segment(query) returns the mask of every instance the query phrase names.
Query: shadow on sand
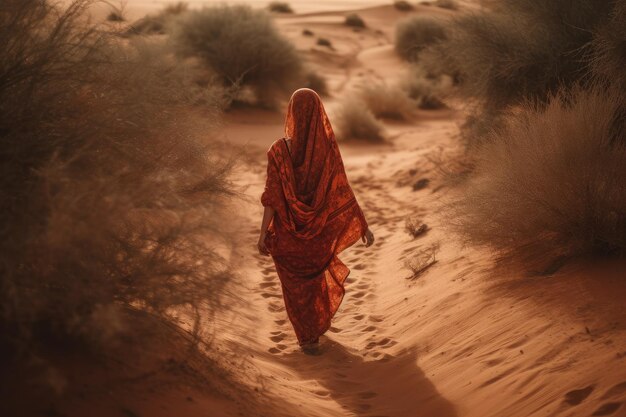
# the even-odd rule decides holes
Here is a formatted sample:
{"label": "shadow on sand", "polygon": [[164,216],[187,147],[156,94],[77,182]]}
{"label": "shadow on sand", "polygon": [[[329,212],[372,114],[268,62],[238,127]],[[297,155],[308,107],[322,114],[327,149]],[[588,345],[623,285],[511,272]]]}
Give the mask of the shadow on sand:
{"label": "shadow on sand", "polygon": [[358,416],[397,417],[456,417],[457,415],[453,405],[441,396],[417,365],[417,354],[415,350],[403,352],[397,356],[379,360],[367,360],[332,339],[324,338],[321,342],[320,354],[316,356],[309,356],[297,351],[286,355],[285,361],[304,378],[317,380],[327,391],[322,390],[310,394],[321,396],[329,396],[348,412]]}

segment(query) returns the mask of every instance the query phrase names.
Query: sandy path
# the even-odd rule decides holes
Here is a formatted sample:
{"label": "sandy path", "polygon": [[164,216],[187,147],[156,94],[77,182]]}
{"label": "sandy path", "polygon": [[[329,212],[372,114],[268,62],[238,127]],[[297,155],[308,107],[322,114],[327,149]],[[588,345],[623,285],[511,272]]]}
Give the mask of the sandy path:
{"label": "sandy path", "polygon": [[[462,114],[453,111],[419,112],[409,124],[386,124],[391,144],[379,146],[341,145],[348,176],[378,241],[368,250],[358,243],[340,256],[351,269],[346,296],[329,332],[323,337],[320,357],[300,354],[283,306],[279,282],[271,260],[254,253],[261,215],[259,200],[265,178],[265,149],[282,134],[282,114],[250,111],[229,113],[224,135],[235,144],[246,144],[247,163],[238,173],[236,182],[245,187],[249,202],[242,207],[241,242],[245,305],[218,332],[229,347],[238,346],[249,365],[241,379],[258,389],[259,397],[283,398],[288,405],[273,400],[260,415],[294,415],[293,405],[300,416],[487,417],[626,415],[626,289],[623,278],[624,267],[600,269],[592,265],[569,266],[553,277],[528,277],[524,270],[496,270],[489,252],[465,248],[444,228],[446,221],[440,214],[441,203],[463,189],[449,187],[439,176],[438,165],[461,151],[456,137]],[[392,81],[401,77],[405,66],[395,57],[390,42],[394,20],[405,16],[389,7],[361,11],[370,28],[356,33],[341,24],[341,14],[323,13],[279,19],[280,28],[297,44],[309,63],[328,76],[333,97],[325,99],[331,118],[337,98],[369,80]],[[410,275],[404,264],[435,245],[439,247],[437,262],[415,281],[405,279]],[[431,228],[426,234],[415,239],[404,231],[407,216],[417,216]],[[303,27],[332,40],[334,51],[315,46],[314,39],[301,36]],[[420,7],[415,13],[450,13],[431,7]],[[413,188],[421,179],[425,186]]]}

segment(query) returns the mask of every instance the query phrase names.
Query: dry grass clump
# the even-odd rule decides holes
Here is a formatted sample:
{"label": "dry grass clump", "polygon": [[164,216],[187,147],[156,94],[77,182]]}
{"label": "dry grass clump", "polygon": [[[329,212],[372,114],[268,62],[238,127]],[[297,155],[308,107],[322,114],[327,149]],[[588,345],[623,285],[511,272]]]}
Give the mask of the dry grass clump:
{"label": "dry grass clump", "polygon": [[535,264],[549,265],[560,259],[583,255],[613,255],[624,256],[626,249],[626,164],[625,119],[626,99],[620,89],[595,86],[591,88],[576,87],[571,93],[561,93],[549,99],[547,105],[541,106],[527,102],[521,109],[506,116],[502,130],[491,133],[481,150],[476,163],[476,171],[463,198],[453,208],[455,226],[470,243],[489,246],[502,256],[520,260],[527,266]]}
{"label": "dry grass clump", "polygon": [[269,3],[268,7],[267,7],[270,12],[277,13],[282,13],[289,14],[294,12],[289,3],[285,2],[277,1],[273,1]]}
{"label": "dry grass clump", "polygon": [[420,109],[427,110],[435,110],[447,107],[441,98],[442,92],[446,90],[442,77],[430,76],[418,67],[413,67],[400,83],[399,88],[405,92],[408,97],[415,101]]}
{"label": "dry grass clump", "polygon": [[[175,316],[189,316],[190,326],[199,330],[199,320],[219,303],[220,292],[229,275],[225,262],[213,249],[220,244],[219,214],[226,197],[233,193],[228,178],[230,163],[200,140],[199,134],[214,129],[220,100],[204,88],[199,92],[170,59],[145,50],[139,45],[119,43],[97,28],[85,26],[86,1],[74,1],[64,10],[39,0],[9,0],[3,7],[0,40],[5,47],[0,50],[0,135],[3,143],[0,160],[0,346],[27,353],[44,344],[72,336],[105,350],[108,343],[135,324],[123,319],[125,310],[141,311],[160,321],[178,325]],[[202,96],[205,110],[204,125],[191,116],[191,105]]]}
{"label": "dry grass clump", "polygon": [[352,13],[345,16],[345,24],[348,26],[356,28],[365,28],[366,26],[365,22],[358,14]]}
{"label": "dry grass clump", "polygon": [[328,87],[326,78],[321,75],[317,72],[312,70],[310,70],[305,73],[304,85],[303,86],[311,89],[318,93],[321,96],[325,96],[329,94]]}
{"label": "dry grass clump", "polygon": [[428,225],[425,223],[420,218],[416,217],[408,217],[405,221],[405,230],[408,234],[414,238],[416,238],[424,235],[429,229]]}
{"label": "dry grass clump", "polygon": [[389,86],[383,83],[366,84],[361,88],[359,96],[367,107],[376,117],[400,120],[407,120],[413,117],[416,104],[399,86]]}
{"label": "dry grass clump", "polygon": [[414,6],[409,2],[405,0],[395,0],[393,4],[395,8],[396,9],[400,11],[410,11],[414,9]]}
{"label": "dry grass clump", "polygon": [[349,97],[341,102],[337,110],[333,121],[333,125],[337,132],[337,137],[342,140],[352,140],[363,141],[373,143],[380,143],[385,141],[384,129],[381,123],[376,119],[374,115],[360,99],[353,97]]}
{"label": "dry grass clump", "polygon": [[177,3],[169,4],[160,12],[152,15],[148,15],[138,20],[131,25],[126,32],[126,36],[135,35],[159,35],[166,34],[171,27],[173,19],[189,10],[187,2],[179,2]]}
{"label": "dry grass clump", "polygon": [[431,49],[428,61],[445,72],[456,75],[462,82],[461,91],[464,95],[480,99],[485,106],[496,108],[518,104],[528,99],[544,101],[560,89],[586,80],[588,72],[587,48],[593,37],[594,30],[607,21],[611,10],[611,2],[596,2],[592,0],[563,0],[547,2],[539,0],[504,0],[496,8],[464,16],[451,22],[448,28],[448,38]]}
{"label": "dry grass clump", "polygon": [[301,78],[301,60],[294,46],[278,32],[269,15],[265,12],[242,5],[230,6],[222,5],[195,11],[189,11],[176,20],[172,35],[173,43],[182,56],[195,57],[219,76],[225,86],[249,87],[253,90],[259,103],[270,106],[274,105],[277,95],[291,92],[297,85]]}
{"label": "dry grass clump", "polygon": [[329,39],[325,38],[318,38],[316,42],[317,45],[327,47],[333,49],[333,47],[332,43]]}
{"label": "dry grass clump", "polygon": [[434,4],[438,7],[446,9],[454,10],[458,9],[458,3],[454,0],[436,0]]}
{"label": "dry grass clump", "polygon": [[422,249],[416,254],[405,262],[405,268],[411,271],[411,275],[406,279],[415,280],[420,277],[432,266],[438,262],[437,257],[440,247],[439,243],[434,243]]}
{"label": "dry grass clump", "polygon": [[401,21],[396,27],[395,46],[396,52],[403,58],[409,61],[416,61],[420,53],[423,49],[436,43],[446,38],[446,30],[443,25],[439,20],[430,17],[422,16],[414,16]]}
{"label": "dry grass clump", "polygon": [[609,21],[604,25],[598,26],[594,33],[594,38],[591,45],[592,56],[591,65],[593,72],[597,75],[622,85],[622,88],[626,88],[626,53],[626,1],[620,0],[614,2],[614,8],[611,13]]}

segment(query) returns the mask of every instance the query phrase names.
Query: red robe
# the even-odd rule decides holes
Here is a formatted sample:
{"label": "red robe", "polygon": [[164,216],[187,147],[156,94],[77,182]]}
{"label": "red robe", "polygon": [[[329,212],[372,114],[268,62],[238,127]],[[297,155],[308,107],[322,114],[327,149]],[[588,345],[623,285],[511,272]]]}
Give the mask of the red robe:
{"label": "red robe", "polygon": [[342,160],[333,131],[320,99],[313,90],[301,89],[295,92],[290,101],[285,126],[286,136],[292,139],[290,151],[284,139],[277,140],[268,151],[267,181],[261,200],[263,205],[271,207],[276,211],[267,232],[265,243],[274,261],[281,283],[286,310],[300,344],[313,342],[326,331],[344,296],[344,283],[350,271],[337,257],[339,253],[356,242],[367,231],[367,224],[347,179]]}

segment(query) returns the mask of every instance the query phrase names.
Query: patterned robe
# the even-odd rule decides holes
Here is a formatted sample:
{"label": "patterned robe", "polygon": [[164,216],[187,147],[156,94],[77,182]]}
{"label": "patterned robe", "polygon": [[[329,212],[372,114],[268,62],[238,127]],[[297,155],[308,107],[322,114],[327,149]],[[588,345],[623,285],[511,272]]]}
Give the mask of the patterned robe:
{"label": "patterned robe", "polygon": [[344,283],[350,271],[336,256],[364,235],[367,230],[367,223],[347,179],[342,160],[333,131],[319,96],[313,90],[301,89],[295,92],[290,101],[285,126],[286,136],[292,139],[290,151],[284,138],[276,141],[268,151],[267,181],[261,200],[262,204],[273,208],[276,212],[267,231],[265,243],[274,261],[281,283],[286,310],[300,344],[312,343],[326,331],[344,296]]}

